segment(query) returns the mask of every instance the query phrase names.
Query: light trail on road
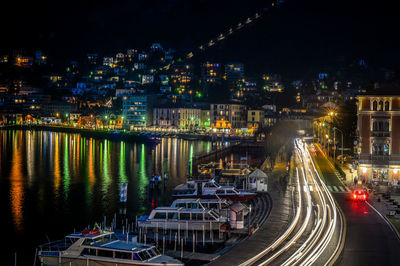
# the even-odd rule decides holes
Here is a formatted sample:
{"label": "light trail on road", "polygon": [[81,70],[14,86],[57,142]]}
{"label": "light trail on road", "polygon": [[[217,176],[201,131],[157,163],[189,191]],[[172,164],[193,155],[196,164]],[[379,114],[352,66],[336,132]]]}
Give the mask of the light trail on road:
{"label": "light trail on road", "polygon": [[299,175],[298,170],[296,167],[297,183],[297,190],[299,193],[299,200],[298,205],[294,219],[288,229],[275,241],[273,243],[258,254],[257,255],[239,265],[241,266],[250,265],[256,261],[260,258],[261,258],[281,245],[283,241],[287,239],[287,238],[292,232],[296,226],[300,218],[301,212],[301,207],[302,201],[301,192],[300,194],[301,189],[299,179]]}
{"label": "light trail on road", "polygon": [[[300,237],[304,232],[310,220],[311,214],[312,205],[311,200],[311,196],[310,191],[308,186],[306,186],[307,206],[307,212],[305,220],[302,225],[300,229],[293,237],[289,242],[268,259],[262,263],[258,264],[263,266],[268,264],[274,260],[284,252],[286,251],[293,246]],[[302,168],[301,168],[303,175],[302,174],[304,183],[307,183],[305,177],[304,169]]]}
{"label": "light trail on road", "polygon": [[[262,266],[271,264],[282,265],[310,265],[318,263],[320,265],[327,265],[331,263],[336,254],[339,250],[343,228],[343,220],[340,213],[337,208],[336,203],[327,187],[324,183],[317,169],[309,152],[308,144],[299,139],[295,139],[295,153],[297,165],[296,170],[297,190],[299,193],[298,208],[294,219],[289,227],[276,241],[254,257],[241,264],[242,265],[258,265]],[[306,209],[306,213],[302,215],[299,208]],[[333,237],[339,235],[338,239]],[[301,200],[304,196],[305,201]]]}
{"label": "light trail on road", "polygon": [[[336,204],[332,196],[317,170],[310,154],[306,143],[304,143],[304,148],[301,147],[302,153],[305,158],[305,161],[311,165],[313,171],[310,171],[310,176],[315,184],[319,184],[315,187],[317,187],[320,193],[320,197],[326,205],[326,210],[329,214],[330,218],[328,228],[323,236],[318,236],[320,239],[319,243],[315,246],[311,246],[312,250],[308,256],[304,260],[300,265],[310,265],[316,261],[322,254],[326,249],[332,238],[335,231],[338,218],[338,212],[340,216],[341,214],[337,210]],[[329,264],[333,256],[329,256],[331,257],[326,261],[325,265]],[[343,229],[341,221],[340,233]],[[337,247],[340,245],[340,241],[337,242]],[[327,198],[329,202],[328,202],[324,199]],[[337,252],[337,248],[333,253]],[[325,222],[329,222],[326,219]],[[314,175],[317,177],[316,179]]]}

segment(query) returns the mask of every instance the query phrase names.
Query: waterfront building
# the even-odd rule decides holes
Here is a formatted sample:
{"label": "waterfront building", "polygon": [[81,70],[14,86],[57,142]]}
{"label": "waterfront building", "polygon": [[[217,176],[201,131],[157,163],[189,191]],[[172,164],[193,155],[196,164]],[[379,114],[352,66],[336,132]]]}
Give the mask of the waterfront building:
{"label": "waterfront building", "polygon": [[200,123],[201,110],[197,108],[183,107],[168,107],[160,107],[154,108],[153,113],[153,121],[154,121],[153,125],[157,127],[169,128],[188,129],[195,129],[199,127],[201,122]]}
{"label": "waterfront building", "polygon": [[386,94],[386,95],[381,92],[380,95],[368,95],[358,96],[357,111],[358,120],[357,127],[358,141],[357,145],[358,157],[358,175],[360,180],[387,182],[398,181],[400,174],[400,95]]}
{"label": "waterfront building", "polygon": [[255,128],[263,127],[265,123],[265,111],[263,110],[251,109],[247,111],[248,115],[247,118],[248,128],[252,128],[257,129]]}
{"label": "waterfront building", "polygon": [[200,122],[201,128],[205,129],[209,129],[211,125],[211,119],[210,114],[211,112],[209,108],[205,109],[201,109],[200,114]]}
{"label": "waterfront building", "polygon": [[215,123],[218,121],[227,121],[232,127],[237,129],[246,127],[247,115],[246,106],[241,104],[231,103],[226,104],[210,104],[210,117],[211,123]]}
{"label": "waterfront building", "polygon": [[122,102],[124,122],[124,128],[132,130],[136,127],[143,127],[152,125],[154,99],[154,95],[138,94],[128,96],[124,96]]}

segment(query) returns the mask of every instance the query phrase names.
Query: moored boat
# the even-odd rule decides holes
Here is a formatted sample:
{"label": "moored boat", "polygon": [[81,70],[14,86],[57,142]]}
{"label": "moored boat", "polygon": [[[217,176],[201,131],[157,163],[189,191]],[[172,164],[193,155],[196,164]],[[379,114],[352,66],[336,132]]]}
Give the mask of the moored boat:
{"label": "moored boat", "polygon": [[216,211],[220,211],[218,210],[229,208],[230,202],[226,199],[217,199],[219,198],[211,199],[202,199],[188,198],[186,199],[178,199],[174,200],[170,207],[174,207],[191,208],[195,209],[199,208],[210,209]]}
{"label": "moored boat", "polygon": [[145,230],[154,229],[158,230],[158,228],[166,230],[185,230],[183,229],[199,231],[205,229],[210,230],[219,230],[222,224],[227,223],[227,218],[220,215],[213,210],[201,208],[196,209],[176,207],[159,207],[152,210],[149,216],[143,216],[138,219],[138,228],[145,228]]}
{"label": "moored boat", "polygon": [[246,201],[252,199],[256,195],[255,193],[240,191],[232,186],[221,186],[213,180],[195,180],[193,181],[189,181],[185,183],[174,188],[172,196],[175,199],[193,198],[210,199],[221,198],[228,199],[234,201]]}
{"label": "moored boat", "polygon": [[92,230],[86,230],[68,235],[62,240],[49,243],[39,246],[38,253],[41,265],[132,265],[183,265],[183,263],[168,256],[164,256],[152,245],[139,243],[135,241],[123,241],[118,239],[114,232],[101,230],[100,227]]}

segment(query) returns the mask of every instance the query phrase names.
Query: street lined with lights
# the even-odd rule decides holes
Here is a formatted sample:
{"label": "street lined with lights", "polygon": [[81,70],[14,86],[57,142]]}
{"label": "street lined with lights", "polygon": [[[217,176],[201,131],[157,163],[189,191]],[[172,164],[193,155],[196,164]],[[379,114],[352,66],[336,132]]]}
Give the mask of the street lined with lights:
{"label": "street lined with lights", "polygon": [[340,252],[344,230],[344,224],[342,215],[338,209],[334,200],[327,187],[324,183],[311,157],[307,143],[297,138],[295,142],[296,163],[297,205],[295,208],[296,213],[288,229],[274,242],[257,255],[240,265],[310,265],[312,264],[325,265],[332,264],[336,254]]}

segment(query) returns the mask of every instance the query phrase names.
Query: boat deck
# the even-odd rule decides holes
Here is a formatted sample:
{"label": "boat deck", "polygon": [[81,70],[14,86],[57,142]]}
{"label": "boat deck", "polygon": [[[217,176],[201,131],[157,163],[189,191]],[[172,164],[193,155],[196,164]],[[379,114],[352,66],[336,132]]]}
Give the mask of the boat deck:
{"label": "boat deck", "polygon": [[93,246],[120,250],[130,251],[134,251],[137,249],[149,248],[150,246],[139,243],[133,242],[129,242],[118,240],[116,241],[115,241],[107,243],[100,245],[95,245]]}
{"label": "boat deck", "polygon": [[[205,261],[210,262],[216,259],[221,255],[217,254],[213,254],[201,253],[197,252],[183,251],[183,255],[182,259],[189,260]],[[166,250],[166,255],[177,258],[181,258],[181,251],[177,251],[169,250],[167,252]]]}

